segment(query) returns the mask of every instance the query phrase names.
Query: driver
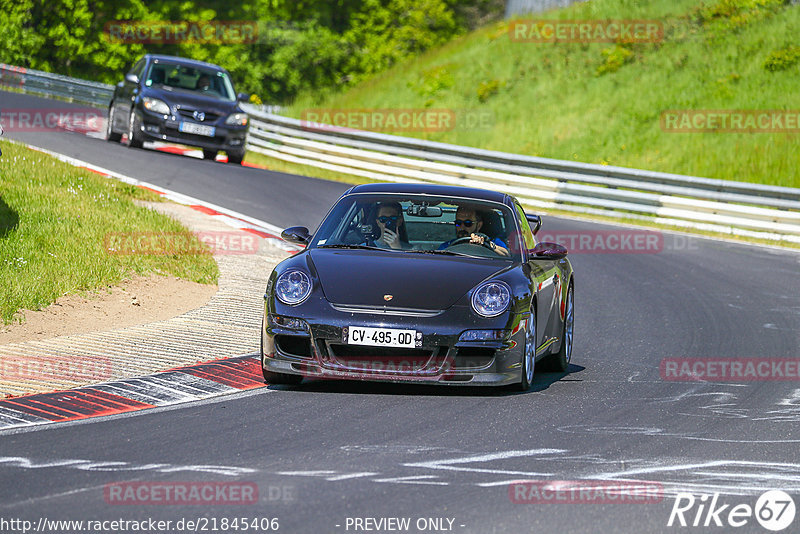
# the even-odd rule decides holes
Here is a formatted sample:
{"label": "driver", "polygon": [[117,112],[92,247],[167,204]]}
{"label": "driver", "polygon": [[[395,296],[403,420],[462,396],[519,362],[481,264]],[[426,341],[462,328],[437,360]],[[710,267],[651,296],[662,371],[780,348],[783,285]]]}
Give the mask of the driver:
{"label": "driver", "polygon": [[457,210],[454,225],[456,233],[456,238],[445,242],[439,246],[439,251],[449,247],[456,241],[460,239],[470,237],[469,243],[482,246],[486,243],[497,254],[501,256],[509,256],[508,245],[499,238],[490,239],[486,234],[480,233],[483,223],[483,217],[478,211],[473,208],[466,206],[459,206]]}
{"label": "driver", "polygon": [[207,74],[202,74],[199,78],[196,83],[196,90],[203,91],[207,91],[210,87],[210,78]]}

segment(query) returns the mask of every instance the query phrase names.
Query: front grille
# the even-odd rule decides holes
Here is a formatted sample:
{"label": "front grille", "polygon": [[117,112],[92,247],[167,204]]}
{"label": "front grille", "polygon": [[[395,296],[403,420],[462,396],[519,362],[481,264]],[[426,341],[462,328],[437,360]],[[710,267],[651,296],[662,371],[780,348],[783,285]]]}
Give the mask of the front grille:
{"label": "front grille", "polygon": [[275,341],[278,351],[289,356],[292,356],[302,358],[311,358],[312,356],[310,338],[301,336],[283,335],[275,335]]}
{"label": "front grille", "polygon": [[205,112],[205,117],[203,121],[199,121],[194,118],[193,114],[195,110],[182,108],[177,111],[182,116],[192,120],[192,121],[206,123],[210,122],[214,122],[221,116],[218,114],[209,112]]}
{"label": "front grille", "polygon": [[495,349],[480,347],[463,347],[458,349],[453,362],[453,369],[473,369],[482,368],[490,365],[495,355]]}
{"label": "front grille", "polygon": [[376,372],[412,372],[425,370],[436,354],[446,354],[447,348],[441,348],[437,351],[426,349],[417,349],[386,347],[377,347],[329,343],[328,348],[329,355],[336,363],[349,369]]}

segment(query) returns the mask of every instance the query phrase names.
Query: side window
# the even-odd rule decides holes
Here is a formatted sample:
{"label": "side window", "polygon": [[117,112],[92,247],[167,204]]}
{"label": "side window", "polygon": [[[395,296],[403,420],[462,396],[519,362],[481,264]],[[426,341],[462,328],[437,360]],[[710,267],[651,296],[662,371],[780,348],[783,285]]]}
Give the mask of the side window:
{"label": "side window", "polygon": [[531,229],[526,217],[525,213],[523,209],[519,204],[515,204],[515,207],[518,213],[521,228],[522,232],[522,237],[526,248],[530,250],[535,247],[536,243]]}

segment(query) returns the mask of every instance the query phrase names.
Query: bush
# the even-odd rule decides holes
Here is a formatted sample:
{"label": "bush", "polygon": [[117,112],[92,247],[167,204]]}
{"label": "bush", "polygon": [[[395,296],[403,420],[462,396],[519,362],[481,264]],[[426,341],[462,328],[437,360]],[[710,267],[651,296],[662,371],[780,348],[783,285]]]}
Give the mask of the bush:
{"label": "bush", "polygon": [[764,68],[769,71],[773,72],[786,70],[797,64],[800,60],[800,47],[796,46],[790,46],[780,50],[773,51],[764,61]]}

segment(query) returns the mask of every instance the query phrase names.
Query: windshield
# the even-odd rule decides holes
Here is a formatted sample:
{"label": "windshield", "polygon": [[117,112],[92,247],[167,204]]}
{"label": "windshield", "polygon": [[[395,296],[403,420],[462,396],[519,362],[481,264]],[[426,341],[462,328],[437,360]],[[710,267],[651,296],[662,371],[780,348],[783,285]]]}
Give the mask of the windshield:
{"label": "windshield", "polygon": [[[419,253],[459,255],[508,260],[520,260],[519,234],[511,210],[503,204],[478,200],[415,195],[385,194],[355,194],[341,199],[326,218],[314,236],[310,247],[380,249],[403,253]],[[483,244],[469,242],[474,233]]]}
{"label": "windshield", "polygon": [[235,101],[235,93],[231,82],[226,73],[216,70],[159,62],[151,66],[146,82],[147,87],[159,86],[168,90],[175,89],[197,93],[228,101]]}

